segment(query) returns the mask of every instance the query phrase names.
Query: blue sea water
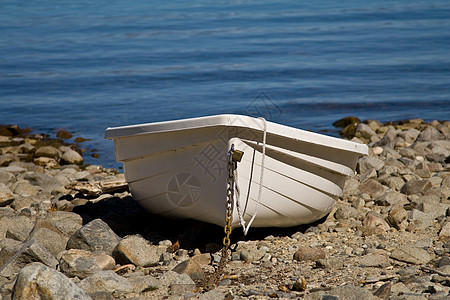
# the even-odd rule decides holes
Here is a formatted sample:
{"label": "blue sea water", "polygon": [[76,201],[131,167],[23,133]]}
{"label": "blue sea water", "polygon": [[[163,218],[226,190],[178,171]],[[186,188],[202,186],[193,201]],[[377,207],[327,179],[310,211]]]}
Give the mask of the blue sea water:
{"label": "blue sea water", "polygon": [[414,118],[448,120],[450,115],[450,4],[449,0],[347,1],[324,0],[308,1],[167,1],[43,0],[29,1],[5,0],[0,3],[0,123],[32,127],[37,132],[46,132],[54,135],[57,129],[64,128],[79,136],[90,139],[82,146],[101,155],[97,160],[85,154],[87,162],[115,167],[112,141],[103,140],[104,130],[108,127],[225,113],[260,114],[275,122],[331,135],[338,135],[331,123],[340,118],[354,114],[360,118],[387,121]]}

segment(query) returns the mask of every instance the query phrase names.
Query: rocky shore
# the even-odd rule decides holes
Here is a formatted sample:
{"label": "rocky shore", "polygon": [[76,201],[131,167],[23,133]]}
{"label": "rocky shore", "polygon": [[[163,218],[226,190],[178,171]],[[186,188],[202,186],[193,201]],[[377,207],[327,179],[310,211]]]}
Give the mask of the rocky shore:
{"label": "rocky shore", "polygon": [[62,138],[51,139],[44,135],[31,133],[16,126],[0,126],[0,300],[13,299],[267,299],[271,298],[294,299],[450,299],[450,121],[427,123],[419,119],[383,124],[372,120],[361,122],[356,118],[347,118],[334,123],[343,128],[342,137],[370,145],[370,155],[359,160],[356,175],[347,180],[343,195],[332,213],[315,224],[287,229],[252,229],[245,239],[239,229],[233,231],[230,259],[217,286],[208,286],[208,280],[214,272],[220,260],[223,229],[194,221],[174,221],[150,214],[133,202],[122,175],[116,170],[94,165],[84,165],[81,148],[74,144],[66,144]]}

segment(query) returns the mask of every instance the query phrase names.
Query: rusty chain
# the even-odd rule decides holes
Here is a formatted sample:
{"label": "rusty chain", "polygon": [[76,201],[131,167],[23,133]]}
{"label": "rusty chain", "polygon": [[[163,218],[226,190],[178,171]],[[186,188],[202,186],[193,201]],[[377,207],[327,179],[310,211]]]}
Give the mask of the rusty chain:
{"label": "rusty chain", "polygon": [[216,270],[211,276],[206,286],[208,290],[212,289],[218,282],[222,274],[228,259],[228,250],[230,246],[230,235],[232,231],[232,227],[231,225],[233,217],[234,194],[235,178],[235,171],[237,167],[237,164],[241,159],[243,152],[234,149],[234,145],[232,145],[230,150],[228,153],[228,163],[227,167],[228,171],[227,185],[227,200],[226,205],[225,224],[224,228],[225,236],[223,239],[223,246],[221,252],[221,257],[218,268]]}

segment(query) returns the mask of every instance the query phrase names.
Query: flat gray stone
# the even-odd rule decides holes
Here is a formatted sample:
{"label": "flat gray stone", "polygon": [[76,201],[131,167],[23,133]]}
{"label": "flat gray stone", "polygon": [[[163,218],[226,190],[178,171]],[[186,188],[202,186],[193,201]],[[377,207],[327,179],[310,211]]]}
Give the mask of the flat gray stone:
{"label": "flat gray stone", "polygon": [[432,260],[432,256],[426,251],[422,248],[417,248],[413,246],[415,245],[405,245],[407,246],[403,246],[395,248],[392,252],[390,256],[392,258],[401,261],[418,265],[428,264],[427,263]]}
{"label": "flat gray stone", "polygon": [[133,292],[138,293],[139,293],[145,290],[152,290],[156,289],[160,287],[160,283],[157,279],[150,275],[145,275],[147,276],[132,276],[128,277],[129,280],[133,286]]}
{"label": "flat gray stone", "polygon": [[345,285],[333,289],[328,293],[339,297],[339,299],[352,300],[362,300],[360,299],[369,300],[374,300],[378,299],[378,298],[374,296],[371,292],[361,287],[349,285]]}
{"label": "flat gray stone", "polygon": [[92,298],[68,278],[61,273],[40,263],[33,263],[20,270],[18,274],[17,280],[15,285],[12,300],[33,299],[42,299],[63,300],[68,299],[85,300],[89,300]]}
{"label": "flat gray stone", "polygon": [[363,256],[359,261],[360,265],[364,266],[365,267],[374,267],[383,268],[387,267],[391,265],[388,258],[386,256],[380,255],[375,255],[370,254]]}
{"label": "flat gray stone", "polygon": [[36,173],[32,172],[34,173],[27,173],[24,177],[24,179],[31,183],[33,185],[41,187],[44,191],[51,192],[59,190],[64,188],[64,186],[57,180],[53,177],[49,175],[40,173]]}
{"label": "flat gray stone", "polygon": [[71,249],[63,252],[59,261],[59,267],[62,272],[68,276],[72,277],[76,276],[82,279],[94,274],[99,271],[103,271],[101,267],[98,263],[94,254],[88,251],[79,249]]}
{"label": "flat gray stone", "polygon": [[133,292],[133,286],[129,279],[118,275],[114,271],[108,270],[106,271],[100,271],[82,280],[78,285],[81,288],[89,294],[93,294],[99,292],[104,292],[113,293],[116,295],[122,295]]}

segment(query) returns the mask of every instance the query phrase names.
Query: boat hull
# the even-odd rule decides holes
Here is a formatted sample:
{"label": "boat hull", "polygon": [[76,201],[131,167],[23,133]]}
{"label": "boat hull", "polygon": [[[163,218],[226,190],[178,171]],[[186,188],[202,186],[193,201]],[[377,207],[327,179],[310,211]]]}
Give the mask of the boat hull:
{"label": "boat hull", "polygon": [[[267,134],[266,152],[263,158],[263,145],[264,125],[261,120],[242,116],[226,115],[221,118],[207,124],[202,123],[198,126],[182,123],[174,128],[157,127],[135,130],[107,129],[107,137],[114,140],[117,160],[123,162],[125,176],[134,199],[151,212],[173,218],[187,218],[224,226],[227,195],[228,159],[228,152],[232,146],[244,153],[242,160],[237,165],[237,176],[236,181],[239,191],[238,203],[247,223],[257,209],[257,215],[252,226],[257,227],[287,227],[314,222],[330,212],[341,194],[347,176],[352,174],[358,159],[368,150],[359,145],[354,149],[345,141],[328,137],[324,139],[339,144],[323,145],[323,136],[267,122]],[[233,212],[232,226],[237,227],[241,225],[236,207]],[[263,170],[263,179],[260,203],[257,204],[261,175]],[[317,142],[311,142],[311,134],[313,138],[318,138]],[[264,171],[260,166],[264,159]]]}

